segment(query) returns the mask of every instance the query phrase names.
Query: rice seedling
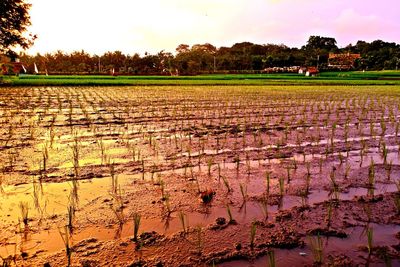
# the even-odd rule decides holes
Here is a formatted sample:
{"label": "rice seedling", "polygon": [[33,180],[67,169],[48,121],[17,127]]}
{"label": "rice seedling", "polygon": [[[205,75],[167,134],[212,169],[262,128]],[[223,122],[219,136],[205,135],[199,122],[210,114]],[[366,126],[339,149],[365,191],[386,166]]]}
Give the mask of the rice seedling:
{"label": "rice seedling", "polygon": [[400,196],[397,194],[395,194],[394,198],[394,202],[398,216],[400,213]]}
{"label": "rice seedling", "polygon": [[393,165],[393,160],[390,160],[390,161],[387,165],[385,169],[386,169],[387,179],[389,182],[391,178],[391,174]]}
{"label": "rice seedling", "polygon": [[262,213],[263,213],[263,217],[265,221],[267,221],[269,216],[268,209],[268,199],[269,198],[265,197],[263,198],[258,202],[260,203],[258,203]]}
{"label": "rice seedling", "polygon": [[327,208],[327,214],[326,218],[327,224],[327,228],[329,229],[331,225],[332,220],[333,208],[334,204],[330,201]]}
{"label": "rice seedling", "polygon": [[351,167],[350,163],[347,163],[345,169],[344,175],[344,179],[347,179],[349,176],[350,171]]}
{"label": "rice seedling", "polygon": [[65,225],[64,232],[62,232],[59,228],[59,233],[63,241],[66,252],[67,260],[67,265],[68,267],[71,266],[72,251],[70,237],[70,236],[67,225],[66,227]]}
{"label": "rice seedling", "polygon": [[226,208],[229,220],[228,223],[234,223],[235,221],[232,214],[229,204],[226,204]]}
{"label": "rice seedling", "polygon": [[29,206],[27,202],[20,201],[19,203],[19,207],[22,221],[23,222],[25,227],[27,227],[29,222]]}
{"label": "rice seedling", "polygon": [[112,194],[116,194],[118,189],[118,178],[116,174],[115,167],[115,163],[113,162],[109,162],[108,165],[109,170],[111,178],[111,192]]}
{"label": "rice seedling", "polygon": [[265,174],[266,178],[266,193],[268,197],[270,193],[270,172],[267,171]]}
{"label": "rice seedling", "polygon": [[78,137],[76,132],[74,132],[74,139],[72,147],[73,157],[73,161],[74,175],[75,179],[78,179],[79,175],[79,169],[80,151],[80,147]]}
{"label": "rice seedling", "polygon": [[363,209],[367,218],[367,226],[371,221],[372,215],[372,211],[370,205],[367,203],[369,202],[365,203],[363,206]]}
{"label": "rice seedling", "polygon": [[240,158],[237,154],[234,158],[233,162],[236,163],[236,171],[239,172],[240,164]]}
{"label": "rice seedling", "polygon": [[367,234],[367,243],[368,253],[371,254],[373,249],[373,229],[372,227],[368,227],[366,232]]}
{"label": "rice seedling", "polygon": [[311,176],[310,173],[307,173],[305,177],[306,186],[305,191],[305,195],[308,195],[310,191],[311,180]]}
{"label": "rice seedling", "polygon": [[208,170],[207,168],[208,172],[207,171],[209,177],[210,175],[211,177],[211,168],[213,164],[213,159],[210,157],[207,161],[207,166]]}
{"label": "rice seedling", "polygon": [[319,168],[319,173],[322,173],[323,162],[324,162],[323,158],[321,157],[318,162]]}
{"label": "rice seedling", "polygon": [[120,185],[119,188],[114,195],[113,193],[112,196],[114,201],[112,205],[110,207],[114,214],[117,220],[119,225],[121,226],[124,224],[126,220],[124,212],[123,195],[122,191]]}
{"label": "rice seedling", "polygon": [[138,213],[134,213],[133,216],[133,223],[134,229],[133,227],[134,234],[133,241],[136,242],[138,241],[138,235],[141,219],[141,215]]}
{"label": "rice seedling", "polygon": [[375,180],[375,165],[373,160],[371,157],[370,167],[369,165],[368,172],[368,183],[369,193],[373,195],[374,194]]}
{"label": "rice seedling", "polygon": [[297,162],[295,158],[293,158],[293,169],[296,170],[297,170],[298,167]]}
{"label": "rice seedling", "polygon": [[339,199],[339,185],[336,181],[336,174],[335,176],[336,169],[337,168],[333,167],[331,172],[330,175],[330,180],[332,185],[331,194],[333,200],[338,201]]}
{"label": "rice seedling", "polygon": [[283,197],[284,195],[285,188],[284,181],[284,177],[280,177],[279,180],[279,187],[280,197]]}
{"label": "rice seedling", "polygon": [[106,150],[104,142],[102,138],[100,137],[97,141],[98,146],[100,147],[101,155],[101,165],[103,165],[106,161]]}
{"label": "rice seedling", "polygon": [[145,178],[145,166],[143,158],[141,161],[142,171],[141,169],[142,173],[142,180],[146,179]]}
{"label": "rice seedling", "polygon": [[252,249],[254,248],[254,244],[256,232],[257,229],[256,224],[257,223],[253,222],[251,223],[250,232],[250,248]]}
{"label": "rice seedling", "polygon": [[187,218],[186,214],[182,211],[181,210],[178,214],[178,215],[182,228],[183,233],[185,236],[188,231]]}
{"label": "rice seedling", "polygon": [[388,149],[387,148],[385,143],[383,143],[382,146],[382,151],[383,163],[385,167],[387,164]]}
{"label": "rice seedling", "polygon": [[287,183],[289,184],[291,179],[290,172],[291,169],[290,166],[286,166],[287,176]]}
{"label": "rice seedling", "polygon": [[46,143],[43,147],[42,154],[42,163],[43,161],[42,168],[42,172],[45,173],[46,173],[47,169],[47,163],[49,156],[48,151]]}
{"label": "rice seedling", "polygon": [[172,213],[171,205],[170,200],[170,195],[168,194],[167,193],[164,197],[164,206],[163,206],[165,210],[165,217],[169,218]]}
{"label": "rice seedling", "polygon": [[203,234],[203,230],[201,226],[199,224],[195,229],[196,238],[195,245],[196,243],[196,248],[198,255],[201,255],[203,250],[204,244]]}
{"label": "rice seedling", "polygon": [[227,190],[227,193],[230,193],[231,192],[231,188],[228,180],[225,176],[222,176],[222,179],[225,186]]}
{"label": "rice seedling", "polygon": [[275,267],[276,265],[275,254],[273,250],[269,250],[271,251],[268,251],[267,256],[268,254],[268,266],[271,267]]}
{"label": "rice seedling", "polygon": [[246,202],[248,197],[247,192],[247,185],[241,183],[239,184],[240,188],[240,191],[242,196],[243,202]]}
{"label": "rice seedling", "polygon": [[317,235],[317,237],[313,237],[309,236],[309,239],[308,237],[310,247],[313,257],[313,259],[314,263],[319,265],[323,263],[323,244],[320,235]]}
{"label": "rice seedling", "polygon": [[70,234],[74,233],[73,232],[73,222],[75,214],[75,207],[73,205],[69,205],[67,209],[67,226]]}

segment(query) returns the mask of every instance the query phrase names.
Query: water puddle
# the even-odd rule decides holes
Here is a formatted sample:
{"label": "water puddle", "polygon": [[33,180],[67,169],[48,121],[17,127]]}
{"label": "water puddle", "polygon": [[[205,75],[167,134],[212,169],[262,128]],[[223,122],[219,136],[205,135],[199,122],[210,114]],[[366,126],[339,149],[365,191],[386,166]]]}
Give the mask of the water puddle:
{"label": "water puddle", "polygon": [[[368,242],[365,227],[355,227],[344,229],[350,235],[346,238],[328,237],[321,237],[322,243],[323,261],[327,263],[327,255],[335,255],[344,254],[352,259],[352,260],[361,261],[363,265],[376,266],[385,266],[385,262],[382,260],[373,259],[368,262],[368,253],[359,248],[363,246],[367,246]],[[314,260],[309,238],[304,239],[306,245],[304,248],[286,249],[278,249],[272,248],[275,255],[275,262],[277,266],[311,266]],[[400,230],[400,226],[396,225],[388,225],[370,224],[369,227],[373,229],[373,246],[389,246],[396,245],[400,242],[395,236]],[[251,262],[243,260],[225,262],[217,265],[219,266],[228,267],[268,266],[269,259],[266,255]],[[400,263],[400,259],[391,259],[391,266],[398,266]]]}

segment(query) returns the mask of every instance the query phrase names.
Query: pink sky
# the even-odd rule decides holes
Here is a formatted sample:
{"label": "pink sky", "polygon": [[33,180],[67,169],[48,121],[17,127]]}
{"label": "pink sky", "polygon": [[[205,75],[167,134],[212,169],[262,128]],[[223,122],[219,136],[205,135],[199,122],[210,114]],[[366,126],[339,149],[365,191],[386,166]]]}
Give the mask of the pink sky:
{"label": "pink sky", "polygon": [[400,21],[398,13],[400,6],[397,0],[382,0],[378,1],[366,0],[201,0],[66,0],[31,0],[32,31],[39,36],[35,44],[28,53],[44,52],[53,52],[59,49],[68,52],[82,49],[93,54],[117,50],[128,54],[149,52],[156,53],[163,49],[173,53],[176,47],[183,42],[190,45],[209,42],[217,46],[230,46],[237,42],[248,41],[261,44],[272,43],[299,47],[307,42],[309,35],[316,35],[335,37],[340,47],[362,40],[371,41],[378,39],[400,43]]}

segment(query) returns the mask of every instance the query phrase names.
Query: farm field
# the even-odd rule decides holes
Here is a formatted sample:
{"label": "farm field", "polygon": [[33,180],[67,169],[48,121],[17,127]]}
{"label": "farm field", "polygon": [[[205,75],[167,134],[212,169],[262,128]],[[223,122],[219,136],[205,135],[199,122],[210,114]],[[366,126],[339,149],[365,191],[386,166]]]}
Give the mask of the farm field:
{"label": "farm field", "polygon": [[164,86],[20,86],[0,87],[0,263],[21,266],[108,266],[112,263],[127,266],[294,266],[314,265],[353,266],[362,265],[379,266],[400,265],[400,85],[374,85],[354,86],[365,81],[382,82],[399,82],[375,79],[351,82],[349,77],[348,85],[292,86],[256,85]]}
{"label": "farm field", "polygon": [[167,86],[178,85],[400,85],[400,71],[369,71],[365,72],[357,71],[350,71],[348,72],[322,72],[316,77],[305,77],[304,75],[283,73],[271,74],[218,74],[187,76],[128,76],[94,75],[21,75],[17,77],[3,77],[4,82],[17,86],[71,86],[84,85],[88,86],[99,85],[116,85],[120,86],[135,85],[163,85]]}

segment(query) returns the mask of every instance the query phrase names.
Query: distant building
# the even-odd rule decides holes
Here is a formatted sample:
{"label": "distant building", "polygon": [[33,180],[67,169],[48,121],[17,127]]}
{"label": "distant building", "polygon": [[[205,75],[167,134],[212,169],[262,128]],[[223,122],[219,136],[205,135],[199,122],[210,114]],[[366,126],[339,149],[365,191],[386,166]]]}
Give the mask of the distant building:
{"label": "distant building", "polygon": [[23,72],[23,66],[19,59],[20,58],[15,58],[11,59],[5,56],[0,56],[0,70],[3,75],[17,75]]}
{"label": "distant building", "polygon": [[318,75],[319,73],[319,71],[317,67],[309,67],[306,69],[305,76],[309,76],[314,77]]}
{"label": "distant building", "polygon": [[338,54],[330,53],[329,55],[328,62],[328,66],[329,68],[340,69],[348,70],[349,69],[354,68],[355,61],[360,58],[361,58],[361,55],[359,54],[344,53]]}

